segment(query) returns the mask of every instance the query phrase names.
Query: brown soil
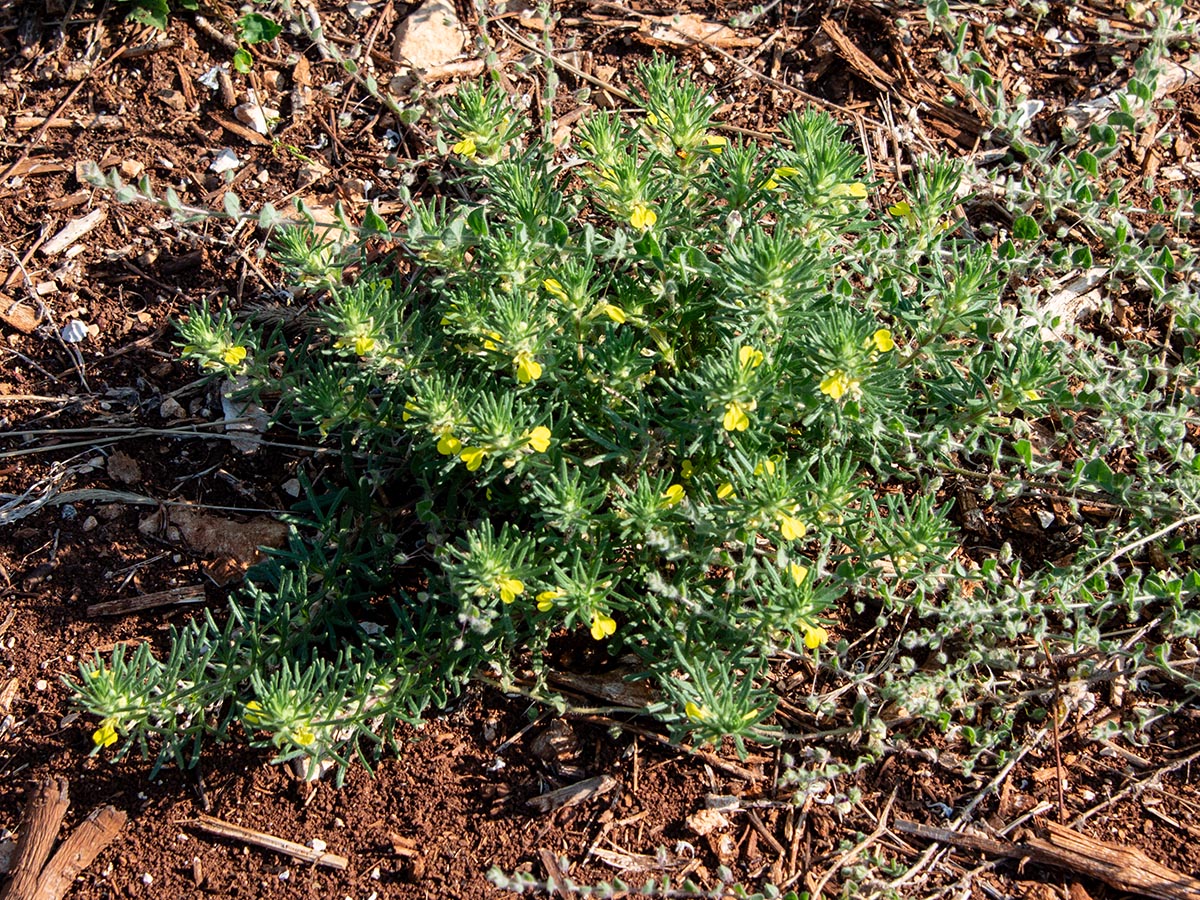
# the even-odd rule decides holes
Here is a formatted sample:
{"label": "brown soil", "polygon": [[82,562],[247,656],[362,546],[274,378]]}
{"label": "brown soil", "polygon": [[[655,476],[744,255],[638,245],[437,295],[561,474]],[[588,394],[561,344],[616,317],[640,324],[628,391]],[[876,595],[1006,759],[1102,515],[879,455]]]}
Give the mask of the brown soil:
{"label": "brown soil", "polygon": [[[285,440],[251,457],[222,440],[167,438],[162,430],[220,418],[220,401],[176,355],[169,319],[222,295],[240,304],[269,300],[274,286],[252,229],[159,227],[166,215],[150,206],[120,205],[76,179],[77,162],[145,169],[158,184],[178,184],[186,202],[220,208],[226,185],[207,170],[214,151],[229,146],[242,161],[235,187],[248,207],[270,200],[282,210],[293,193],[324,209],[340,199],[361,215],[364,181],[393,219],[400,211],[386,158],[429,151],[427,132],[396,125],[304,40],[287,34],[260,54],[252,74],[231,76],[235,95],[250,87],[285,114],[276,143],[248,140],[224,101],[196,79],[232,54],[188,13],[175,18],[165,36],[125,25],[114,9],[61,0],[0,3],[0,172],[0,304],[42,301],[48,318],[33,330],[8,319],[0,327],[0,491],[12,495],[94,490],[68,506],[51,504],[0,528],[0,826],[16,830],[29,779],[61,774],[71,779],[70,827],[98,805],[110,802],[131,815],[123,834],[80,878],[70,896],[485,897],[499,894],[484,878],[490,866],[547,877],[546,853],[579,882],[685,876],[712,889],[722,863],[748,884],[768,880],[810,890],[830,873],[827,892],[837,893],[843,851],[889,816],[931,823],[978,795],[1000,767],[965,776],[937,734],[896,735],[883,761],[837,786],[862,795],[842,809],[815,795],[799,808],[773,781],[785,752],[802,761],[826,752],[850,763],[860,752],[854,734],[792,744],[739,761],[729,748],[707,756],[680,751],[636,730],[651,724],[569,719],[580,747],[567,777],[533,748],[554,717],[527,702],[479,686],[452,709],[399,736],[400,756],[351,771],[342,788],[296,780],[259,751],[214,746],[196,772],[167,767],[154,782],[134,755],[116,764],[87,756],[95,724],[73,710],[61,678],[77,674],[78,661],[126,642],[163,642],[166,630],[196,614],[194,605],[105,617],[88,616],[88,605],[192,586],[216,616],[224,609],[229,561],[173,540],[169,527],[140,527],[165,499],[204,503],[235,519],[289,508],[288,480],[324,470],[325,459]],[[658,49],[679,56],[725,103],[718,118],[756,132],[769,132],[787,111],[818,102],[858,129],[871,151],[876,178],[893,178],[895,152],[988,150],[987,125],[965,100],[952,115],[927,104],[950,93],[921,9],[857,1],[848,5],[775,4],[723,52],[654,41],[643,17],[688,12],[724,23],[751,10],[748,1],[673,4],[556,3],[555,41],[578,69],[604,82],[627,85],[634,65]],[[1195,750],[1200,723],[1192,709],[1148,727],[1144,746],[1088,739],[1101,715],[1133,716],[1112,697],[1024,756],[977,809],[981,821],[1001,827],[1046,800],[1045,817],[1070,819],[1099,807],[1080,827],[1094,836],[1127,844],[1184,873],[1200,871],[1195,822],[1200,794],[1191,764],[1155,774]],[[1021,86],[1045,102],[1034,136],[1052,140],[1056,110],[1125,83],[1136,48],[1117,61],[1097,40],[1103,22],[1122,38],[1136,32],[1133,22],[1084,4],[1053,4],[1045,21],[1025,10],[1006,21],[999,6],[969,10],[979,23],[1004,22],[1003,41],[981,45],[1003,58],[1010,94]],[[317,838],[350,860],[345,872],[317,868],[203,834],[188,824],[200,811],[301,843]],[[319,4],[327,35],[341,46],[369,44],[380,82],[392,77],[391,34],[409,6],[388,0],[358,20],[337,4]],[[990,896],[1113,896],[1101,883],[1033,865],[1000,862],[976,878]],[[534,11],[508,13],[493,26],[502,83],[516,95],[540,96],[539,68],[514,65],[541,39]],[[985,861],[971,851],[952,851],[895,889],[903,897],[931,894]],[[1200,103],[1185,91],[1165,118],[1179,140],[1159,150],[1159,167],[1186,162],[1200,130]],[[544,815],[528,799],[584,775],[610,775],[616,787],[578,806]],[[744,804],[726,829],[702,838],[688,821],[708,795],[736,795]],[[899,873],[917,863],[926,845],[888,830],[866,853]],[[47,256],[38,249],[66,224],[98,208],[106,217],[71,250]],[[833,726],[806,713],[802,676],[782,708],[779,724],[811,734]],[[569,120],[585,81],[564,71],[555,114]],[[287,96],[305,80],[290,56],[299,53],[313,88],[307,110],[297,116]],[[910,146],[898,148],[878,125],[889,114],[914,128]],[[987,508],[988,527],[1020,541],[1016,514]],[[55,337],[75,317],[95,329],[71,347]],[[204,16],[223,35],[237,14],[219,3]],[[1050,27],[1075,32],[1076,45],[1046,39]],[[320,160],[323,170],[301,187],[306,158]],[[43,130],[38,121],[52,113],[69,121]],[[473,23],[473,4],[462,0],[458,12]],[[404,135],[398,149],[388,144],[389,128]],[[1147,163],[1130,153],[1131,178]]]}

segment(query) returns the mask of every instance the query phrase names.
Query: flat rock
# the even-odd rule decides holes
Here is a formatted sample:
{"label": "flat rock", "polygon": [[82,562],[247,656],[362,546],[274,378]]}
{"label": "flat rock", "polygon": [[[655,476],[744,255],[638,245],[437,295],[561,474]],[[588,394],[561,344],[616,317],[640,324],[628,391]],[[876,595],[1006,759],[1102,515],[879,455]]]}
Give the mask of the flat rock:
{"label": "flat rock", "polygon": [[465,34],[452,3],[447,0],[427,0],[399,24],[396,30],[392,56],[395,61],[407,63],[417,68],[426,69],[441,66],[458,56],[462,51],[465,44]]}

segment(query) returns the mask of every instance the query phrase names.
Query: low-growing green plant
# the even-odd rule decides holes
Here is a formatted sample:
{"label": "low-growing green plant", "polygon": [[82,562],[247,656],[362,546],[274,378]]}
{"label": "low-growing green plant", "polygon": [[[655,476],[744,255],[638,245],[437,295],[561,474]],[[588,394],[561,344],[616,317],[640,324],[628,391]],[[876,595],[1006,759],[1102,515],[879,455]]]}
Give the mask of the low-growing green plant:
{"label": "low-growing green plant", "polygon": [[[768,662],[780,652],[816,661],[858,688],[852,727],[878,752],[886,704],[956,735],[974,759],[1003,753],[1022,703],[996,685],[1052,640],[1069,644],[1172,671],[1167,656],[1100,637],[1107,616],[1157,603],[1179,634],[1195,634],[1194,577],[1130,581],[1125,595],[1110,590],[1111,565],[1131,549],[1126,533],[1083,518],[1072,564],[1031,573],[1008,549],[978,565],[958,552],[962,539],[943,478],[967,479],[984,502],[1043,488],[1071,501],[1106,502],[1132,535],[1169,516],[1181,528],[1200,497],[1200,466],[1179,428],[1195,398],[1181,389],[1183,370],[1141,361],[1127,373],[1087,346],[1081,356],[1005,293],[1018,276],[1042,271],[1037,251],[1048,220],[1019,218],[990,244],[969,236],[955,217],[964,166],[936,157],[920,163],[894,203],[880,202],[842,128],[822,113],[790,114],[772,148],[723,138],[712,123],[713,102],[659,57],[640,68],[642,115],[597,114],[582,123],[566,155],[530,134],[527,121],[498,90],[464,86],[450,102],[440,146],[461,199],[418,200],[395,234],[376,215],[363,232],[398,246],[382,264],[302,225],[279,228],[271,250],[295,287],[316,298],[318,326],[294,333],[255,327],[225,311],[194,310],[181,326],[181,352],[214,376],[238,376],[261,401],[277,395],[276,420],[343,449],[346,488],[310,485],[293,545],[253,580],[225,627],[205,618],[178,634],[170,662],[158,664],[147,652],[85,664],[77,696],[100,720],[95,749],[161,740],[160,763],[237,721],[255,740],[316,774],[388,741],[392,724],[443,703],[477,674],[545,696],[545,650],[556,637],[574,634],[636,659],[658,698],[647,708],[680,739],[772,742],[780,737]],[[861,674],[850,663],[857,636],[830,612],[843,601],[845,613],[913,623],[898,637],[896,664]],[[1155,299],[1174,301],[1193,341],[1195,298],[1186,285],[1165,285]],[[1117,473],[1106,459],[1135,441],[1134,468]],[[1068,472],[1056,456],[1069,443],[1078,465]],[[1039,419],[1055,436],[1037,446]]]}

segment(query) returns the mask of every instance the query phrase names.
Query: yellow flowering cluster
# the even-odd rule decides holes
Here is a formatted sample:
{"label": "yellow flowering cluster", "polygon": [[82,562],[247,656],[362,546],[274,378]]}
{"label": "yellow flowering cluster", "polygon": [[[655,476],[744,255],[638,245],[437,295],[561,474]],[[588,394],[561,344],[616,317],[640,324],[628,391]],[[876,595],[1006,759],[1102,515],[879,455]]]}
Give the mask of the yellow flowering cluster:
{"label": "yellow flowering cluster", "polygon": [[[862,386],[861,379],[842,368],[834,368],[825,374],[819,384],[820,392],[839,402],[844,397],[856,402],[862,395]],[[866,346],[876,354],[891,352],[896,346],[890,329],[879,328],[866,341]]]}
{"label": "yellow flowering cluster", "polygon": [[[753,399],[745,400],[732,400],[725,404],[722,420],[723,428],[727,431],[746,431],[750,423],[749,414],[757,408],[757,401]],[[761,365],[764,359],[764,355],[762,351],[750,346],[744,346],[739,349],[738,355],[740,368],[748,371]]]}

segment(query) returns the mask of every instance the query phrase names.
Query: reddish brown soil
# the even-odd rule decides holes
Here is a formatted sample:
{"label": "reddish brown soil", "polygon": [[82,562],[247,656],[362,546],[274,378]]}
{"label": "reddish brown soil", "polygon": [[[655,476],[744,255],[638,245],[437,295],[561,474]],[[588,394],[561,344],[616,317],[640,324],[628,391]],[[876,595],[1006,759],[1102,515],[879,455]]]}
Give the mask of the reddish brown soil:
{"label": "reddish brown soil", "polygon": [[[326,463],[301,446],[277,446],[250,458],[218,440],[166,438],[155,430],[219,417],[219,401],[176,356],[169,321],[192,305],[227,295],[238,305],[270,297],[271,267],[255,255],[257,235],[214,224],[158,229],[164,214],[145,206],[121,206],[76,180],[76,162],[141,163],[158,183],[188,181],[185,201],[220,208],[224,185],[206,170],[212,151],[231,146],[245,162],[237,189],[248,207],[269,200],[284,208],[308,156],[328,170],[299,191],[315,206],[344,199],[353,215],[363,208],[353,180],[371,181],[385,211],[396,193],[381,173],[390,121],[346,84],[327,94],[319,86],[345,78],[302,40],[285,35],[248,76],[233,75],[235,92],[252,86],[286,114],[277,145],[250,142],[220,125],[232,112],[195,78],[232,55],[185,14],[161,37],[123,24],[114,9],[63,0],[0,4],[0,170],[27,159],[0,187],[0,304],[40,296],[54,323],[31,333],[0,324],[0,492],[19,496],[49,475],[119,449],[138,466],[74,471],[57,489],[119,491],[147,498],[145,506],[111,495],[51,506],[0,528],[0,825],[16,831],[28,779],[59,775],[71,778],[70,827],[98,805],[110,802],[131,815],[123,834],[80,878],[70,896],[459,897],[495,896],[484,875],[490,867],[547,875],[543,851],[565,859],[572,877],[588,883],[620,875],[619,852],[643,867],[623,874],[634,884],[667,873],[713,887],[722,862],[750,884],[766,879],[810,889],[831,873],[826,892],[837,893],[841,854],[885,814],[937,825],[941,809],[970,801],[997,772],[996,765],[965,777],[934,734],[897,732],[883,761],[838,787],[862,792],[845,811],[812,799],[799,808],[772,781],[785,751],[802,762],[819,749],[848,762],[860,754],[854,734],[788,745],[739,762],[729,750],[708,758],[681,752],[621,727],[574,719],[582,773],[615,777],[616,788],[579,806],[545,816],[526,800],[566,781],[530,749],[551,718],[526,701],[477,687],[454,708],[399,736],[400,755],[380,761],[373,774],[355,767],[342,788],[296,780],[258,751],[215,746],[196,773],[167,767],[154,782],[134,755],[116,764],[87,756],[95,723],[73,711],[62,678],[76,673],[79,660],[123,642],[163,642],[166,629],[195,614],[194,606],[96,619],[86,605],[194,584],[219,616],[227,593],[206,576],[209,560],[138,526],[161,499],[186,500],[248,512],[286,510],[292,501],[283,484],[300,472],[317,475]],[[674,6],[554,3],[563,16],[553,36],[585,73],[622,85],[655,48],[675,54],[726,102],[719,118],[754,131],[770,131],[787,110],[821,101],[869,139],[878,178],[892,178],[891,145],[875,140],[885,91],[836,49],[815,5],[781,2],[740,35],[769,43],[728,49],[751,73],[715,51],[654,45],[638,34],[639,15],[689,11],[726,23],[750,3],[694,0]],[[1200,729],[1193,709],[1150,726],[1144,746],[1088,740],[1101,711],[1064,725],[1057,750],[1046,741],[1020,761],[978,809],[983,821],[1002,827],[1043,800],[1059,816],[1058,773],[1066,775],[1062,804],[1066,820],[1101,805],[1081,828],[1098,837],[1126,843],[1185,873],[1200,871],[1197,774],[1190,763],[1154,779],[1154,772],[1196,750]],[[1129,70],[1095,43],[1099,19],[1127,36],[1132,23],[1084,5],[1053,3],[1047,23],[1019,13],[1030,35],[1001,49],[1048,108],[1035,133],[1053,138],[1052,111],[1124,82]],[[893,112],[900,121],[907,98],[948,94],[920,7],[898,11],[889,4],[852,3],[823,10],[858,49],[896,79]],[[200,833],[188,824],[199,811],[302,843],[318,837],[351,862],[345,872],[312,867]],[[1105,885],[1057,871],[1001,861],[977,877],[991,896],[1113,896]],[[321,3],[327,33],[340,44],[371,43],[381,83],[391,77],[391,33],[409,6],[389,0],[361,20]],[[956,117],[920,115],[913,150],[987,149],[983,124],[968,103]],[[762,802],[756,813],[732,813],[729,831],[703,839],[685,823],[711,793]],[[896,889],[903,896],[931,895],[983,861],[976,853],[955,850]],[[104,206],[108,216],[69,261],[33,249],[71,220]],[[1163,151],[1163,165],[1185,161],[1200,129],[1196,94],[1183,93],[1167,124],[1181,139]],[[540,94],[536,65],[523,74],[513,65],[527,50],[496,30],[502,82],[516,94]],[[888,831],[867,853],[898,873],[917,863],[925,844]],[[307,114],[289,119],[286,98],[298,75],[285,61],[292,52],[304,55],[315,88]],[[802,712],[808,684],[799,678],[779,723],[811,734],[837,725]],[[53,329],[74,316],[97,328],[74,360]],[[1079,45],[1070,53],[1038,36],[1073,10]],[[584,82],[565,72],[555,113],[569,115]],[[429,151],[426,132],[403,128],[402,154]],[[42,131],[23,120],[56,112],[75,123]],[[535,43],[528,14],[500,20]],[[225,34],[233,12],[219,5],[205,14]],[[134,51],[90,75],[86,65],[112,56],[123,45]],[[182,419],[162,416],[167,396],[182,404]],[[498,755],[497,748],[540,715],[539,723]],[[471,2],[458,8],[472,22]]]}

